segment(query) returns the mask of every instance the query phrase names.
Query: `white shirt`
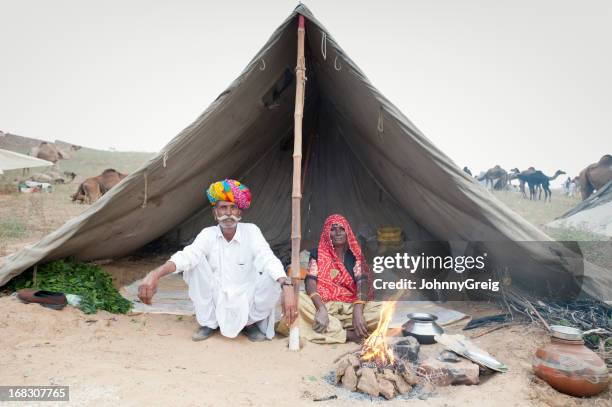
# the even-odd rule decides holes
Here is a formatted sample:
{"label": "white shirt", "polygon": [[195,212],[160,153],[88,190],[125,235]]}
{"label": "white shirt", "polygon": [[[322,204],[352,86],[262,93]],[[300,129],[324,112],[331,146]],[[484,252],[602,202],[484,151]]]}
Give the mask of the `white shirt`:
{"label": "white shirt", "polygon": [[266,272],[275,280],[286,275],[279,259],[275,256],[260,230],[255,224],[247,223],[238,223],[236,232],[232,240],[228,242],[224,237],[219,226],[213,226],[203,229],[192,243],[173,255],[170,259],[176,266],[176,273],[191,270],[201,261],[202,256],[206,257],[214,275],[224,288],[228,289],[232,286],[241,286],[248,285],[254,281],[257,273]]}
{"label": "white shirt", "polygon": [[269,338],[274,337],[275,308],[281,289],[275,280],[285,276],[281,262],[273,253],[258,227],[254,224],[238,223],[236,233],[230,242],[225,239],[219,226],[204,228],[192,243],[169,258],[176,266],[176,272],[184,272],[183,277],[189,287],[189,295],[194,305],[197,320],[200,325],[214,328],[219,327],[223,335],[233,339],[246,325],[257,322],[259,328]]}

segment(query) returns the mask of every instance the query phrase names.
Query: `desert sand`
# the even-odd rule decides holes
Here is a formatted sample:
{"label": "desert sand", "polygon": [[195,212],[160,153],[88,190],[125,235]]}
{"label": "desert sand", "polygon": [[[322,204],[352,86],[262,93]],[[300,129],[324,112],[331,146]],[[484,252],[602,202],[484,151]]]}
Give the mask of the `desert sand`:
{"label": "desert sand", "polygon": [[[335,357],[355,348],[356,344],[320,345],[308,343],[298,352],[288,351],[286,338],[279,337],[263,343],[251,343],[243,335],[231,340],[218,334],[203,342],[193,342],[190,335],[196,326],[195,318],[169,315],[114,315],[103,311],[93,315],[86,315],[70,306],[58,312],[33,304],[23,304],[14,297],[0,297],[0,347],[5,353],[0,371],[0,384],[5,385],[70,385],[70,405],[93,406],[181,405],[188,406],[312,405],[314,399],[336,395],[337,399],[322,401],[320,405],[349,406],[373,404],[369,398],[353,394],[329,384],[324,378],[333,369]],[[544,331],[534,325],[510,327],[494,331],[473,341],[509,366],[509,373],[486,376],[478,386],[437,387],[430,396],[408,400],[374,400],[376,404],[392,406],[396,405],[461,406],[483,405],[504,406],[611,406],[609,390],[596,398],[582,400],[563,395],[551,389],[531,372],[531,358],[536,348],[549,340]],[[432,354],[441,350],[440,344],[422,346],[422,354]],[[477,304],[472,308],[479,313],[492,311],[490,305]],[[464,321],[447,328],[447,332],[458,333],[464,325]]]}

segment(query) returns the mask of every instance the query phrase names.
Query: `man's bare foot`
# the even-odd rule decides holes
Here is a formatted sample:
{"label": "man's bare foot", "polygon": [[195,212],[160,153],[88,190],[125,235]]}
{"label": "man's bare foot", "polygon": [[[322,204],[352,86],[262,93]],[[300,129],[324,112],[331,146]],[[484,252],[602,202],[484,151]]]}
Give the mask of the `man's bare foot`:
{"label": "man's bare foot", "polygon": [[346,330],[346,340],[349,341],[356,343],[361,344],[363,340],[354,330]]}

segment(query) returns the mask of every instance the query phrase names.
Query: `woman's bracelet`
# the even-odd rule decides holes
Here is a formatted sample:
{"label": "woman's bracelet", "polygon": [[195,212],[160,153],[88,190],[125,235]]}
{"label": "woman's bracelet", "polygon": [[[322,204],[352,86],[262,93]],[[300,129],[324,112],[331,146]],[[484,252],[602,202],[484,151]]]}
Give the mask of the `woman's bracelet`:
{"label": "woman's bracelet", "polygon": [[321,298],[320,294],[318,292],[314,292],[314,293],[309,294],[309,296],[311,299],[315,297],[313,296],[319,296],[319,298]]}
{"label": "woman's bracelet", "polygon": [[357,300],[353,302],[354,305],[358,304],[362,304],[365,305],[366,303],[366,301],[361,300]]}

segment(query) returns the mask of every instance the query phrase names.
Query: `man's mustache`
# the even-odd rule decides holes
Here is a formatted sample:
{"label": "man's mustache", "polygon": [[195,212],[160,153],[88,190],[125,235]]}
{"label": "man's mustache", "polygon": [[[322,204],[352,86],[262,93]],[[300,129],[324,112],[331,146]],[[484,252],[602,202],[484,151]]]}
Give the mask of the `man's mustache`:
{"label": "man's mustache", "polygon": [[239,222],[241,219],[241,217],[233,215],[222,215],[217,218],[218,223],[219,222],[224,221],[230,219],[236,222]]}

